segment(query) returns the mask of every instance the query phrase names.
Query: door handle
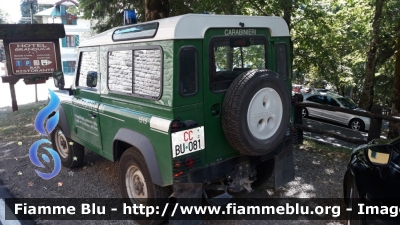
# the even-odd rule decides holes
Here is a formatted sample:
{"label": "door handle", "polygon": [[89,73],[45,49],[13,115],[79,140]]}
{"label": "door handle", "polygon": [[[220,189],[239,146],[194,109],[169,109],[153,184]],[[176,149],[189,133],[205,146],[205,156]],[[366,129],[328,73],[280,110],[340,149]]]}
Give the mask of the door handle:
{"label": "door handle", "polygon": [[214,104],[210,106],[211,113],[213,117],[219,116],[220,112],[220,104],[218,103],[216,104]]}
{"label": "door handle", "polygon": [[89,116],[93,119],[97,117],[97,115],[92,113],[88,113]]}

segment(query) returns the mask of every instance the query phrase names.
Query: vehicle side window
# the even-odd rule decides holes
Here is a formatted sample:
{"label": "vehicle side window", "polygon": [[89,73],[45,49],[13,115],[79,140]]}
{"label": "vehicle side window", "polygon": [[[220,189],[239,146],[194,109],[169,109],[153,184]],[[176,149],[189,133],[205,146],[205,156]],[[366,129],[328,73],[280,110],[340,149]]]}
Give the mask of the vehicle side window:
{"label": "vehicle side window", "polygon": [[99,71],[98,65],[97,52],[93,51],[89,52],[81,52],[80,57],[79,69],[79,73],[77,79],[77,86],[83,87],[87,87],[87,75],[89,71],[96,72],[98,73]]}
{"label": "vehicle side window", "polygon": [[275,48],[276,66],[276,72],[285,79],[289,78],[288,77],[288,68],[287,57],[287,48],[286,43],[278,43]]}
{"label": "vehicle side window", "polygon": [[335,99],[334,99],[330,97],[326,97],[326,103],[327,105],[340,107],[340,106]]}
{"label": "vehicle side window", "polygon": [[133,50],[125,50],[123,51],[117,51],[109,52],[108,67],[108,87],[110,91],[115,91],[127,93],[132,93],[132,83],[133,65],[132,60],[133,62]]}
{"label": "vehicle side window", "polygon": [[138,50],[120,50],[110,51],[108,54],[108,87],[110,91],[131,95],[144,98],[157,99],[161,96],[162,61],[160,49],[142,49]]}
{"label": "vehicle side window", "polygon": [[179,91],[180,95],[185,96],[191,96],[196,94],[198,90],[198,78],[197,55],[197,48],[191,46],[180,48],[179,55]]}
{"label": "vehicle side window", "polygon": [[306,99],[306,100],[317,103],[323,104],[324,102],[324,98],[323,96],[315,95],[316,96],[311,96]]}

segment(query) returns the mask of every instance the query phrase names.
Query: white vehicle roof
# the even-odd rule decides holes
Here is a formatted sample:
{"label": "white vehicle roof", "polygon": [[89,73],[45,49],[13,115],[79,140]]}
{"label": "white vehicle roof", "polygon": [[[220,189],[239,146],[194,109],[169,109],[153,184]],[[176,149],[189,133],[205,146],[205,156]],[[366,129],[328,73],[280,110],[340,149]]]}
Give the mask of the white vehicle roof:
{"label": "white vehicle roof", "polygon": [[[139,24],[147,24],[157,22],[159,23],[158,30],[156,34],[153,38],[149,38],[123,41],[118,41],[116,42],[112,40],[112,35],[115,30],[123,27],[117,27],[104,32],[81,42],[80,46],[84,47],[87,46],[93,46],[134,42],[138,42],[160,40],[183,39],[203,39],[206,31],[210,28],[233,28],[237,29],[266,28],[270,29],[271,36],[276,37],[290,36],[288,27],[283,18],[266,16],[252,16],[230,15],[193,14],[184,15],[141,23]],[[240,27],[239,23],[244,23],[244,27]]]}

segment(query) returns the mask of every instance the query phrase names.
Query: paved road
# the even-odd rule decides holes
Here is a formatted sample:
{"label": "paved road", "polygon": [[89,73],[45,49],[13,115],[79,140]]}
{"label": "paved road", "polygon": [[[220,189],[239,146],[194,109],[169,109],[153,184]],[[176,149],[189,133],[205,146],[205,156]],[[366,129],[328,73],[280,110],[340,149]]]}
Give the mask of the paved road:
{"label": "paved road", "polygon": [[[354,131],[344,126],[336,124],[332,124],[325,121],[313,118],[303,118],[303,125],[318,129],[326,130],[335,132],[335,133],[343,135],[347,137],[352,137],[367,140],[368,134],[367,132]],[[354,144],[343,141],[337,139],[332,137],[328,137],[323,135],[309,132],[304,132],[304,137],[317,140],[323,142],[330,143],[334,145],[339,146],[351,148],[357,147],[359,144]],[[387,129],[388,123],[384,120],[382,127],[383,129]],[[381,137],[384,138],[386,137]]]}

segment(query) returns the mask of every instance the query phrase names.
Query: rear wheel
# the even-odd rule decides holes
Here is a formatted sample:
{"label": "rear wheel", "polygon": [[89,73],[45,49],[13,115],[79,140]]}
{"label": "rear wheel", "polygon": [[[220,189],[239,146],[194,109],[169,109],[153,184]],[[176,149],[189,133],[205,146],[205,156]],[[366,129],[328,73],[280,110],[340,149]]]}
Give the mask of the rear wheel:
{"label": "rear wheel", "polygon": [[[141,204],[146,205],[159,206],[166,202],[167,198],[173,193],[169,187],[161,187],[153,183],[146,163],[143,157],[139,151],[132,147],[125,151],[121,157],[119,168],[119,179],[122,196],[127,204]],[[146,220],[139,220],[143,217],[135,216],[136,221],[140,224],[145,224],[154,225],[162,223],[162,220],[150,220],[146,218]]]}
{"label": "rear wheel", "polygon": [[53,131],[51,134],[51,138],[53,149],[56,150],[60,157],[62,165],[67,168],[73,168],[81,166],[83,164],[84,154],[84,146],[83,146],[78,143],[72,141],[72,139],[66,137],[61,127],[57,126]]}
{"label": "rear wheel", "polygon": [[365,127],[364,122],[360,119],[356,119],[358,118],[351,120],[349,124],[350,128],[353,130],[359,131],[363,131]]}

